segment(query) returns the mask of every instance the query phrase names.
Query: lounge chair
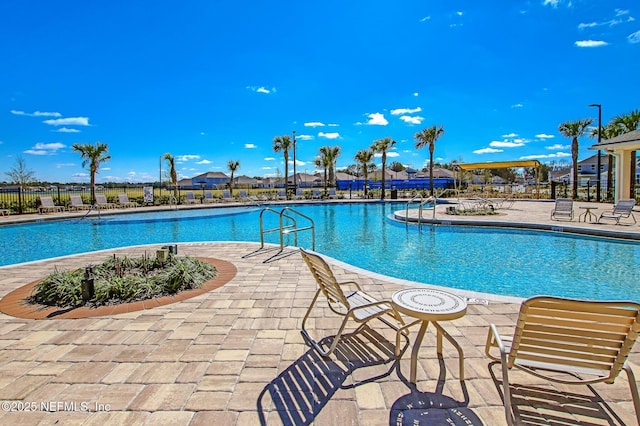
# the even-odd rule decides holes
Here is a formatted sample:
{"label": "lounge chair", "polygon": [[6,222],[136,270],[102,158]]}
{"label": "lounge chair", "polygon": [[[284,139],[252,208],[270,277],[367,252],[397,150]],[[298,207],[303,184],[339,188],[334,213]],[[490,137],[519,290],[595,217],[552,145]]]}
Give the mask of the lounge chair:
{"label": "lounge chair", "polygon": [[555,206],[551,213],[551,219],[559,220],[561,218],[568,219],[569,221],[573,220],[573,200],[565,198],[560,198],[555,200]]}
{"label": "lounge chair", "polygon": [[317,189],[313,189],[312,192],[312,199],[321,199],[322,197],[320,191]]}
{"label": "lounge chair", "polygon": [[216,201],[216,200],[213,196],[211,191],[206,191],[204,194],[203,202],[206,203],[212,203]]}
{"label": "lounge chair", "polygon": [[123,194],[118,194],[118,203],[120,207],[128,208],[129,207],[138,207],[138,203],[129,201],[128,196],[126,193],[121,193]]}
{"label": "lounge chair", "polygon": [[623,218],[627,218],[631,217],[634,223],[637,223],[632,211],[636,203],[634,199],[627,199],[625,200],[620,200],[613,207],[612,211],[608,212],[603,212],[600,216],[597,222],[598,224],[603,219],[611,219],[616,221],[616,224],[620,224],[620,220]]}
{"label": "lounge chair", "polygon": [[246,190],[240,190],[239,193],[239,198],[242,200],[247,200],[249,198]]}
{"label": "lounge chair", "polygon": [[5,216],[5,215],[8,216],[10,215],[10,210],[8,209],[0,209],[0,215]]}
{"label": "lounge chair", "polygon": [[[329,356],[335,349],[349,319],[352,319],[361,325],[353,332],[355,333],[371,319],[377,318],[396,331],[396,354],[398,355],[400,336],[399,330],[404,322],[392,304],[390,300],[379,301],[362,291],[359,285],[355,282],[348,282],[338,283],[328,264],[319,255],[300,249],[301,255],[311,271],[319,287],[303,319],[301,332],[306,340],[323,356]],[[325,350],[315,341],[305,327],[306,322],[321,293],[325,296],[332,311],[338,315],[343,316],[343,320],[329,348]],[[343,292],[343,287],[351,288],[347,293]],[[392,323],[385,316],[395,320],[396,324]]]}
{"label": "lounge chair", "polygon": [[277,199],[280,200],[286,200],[287,198],[286,194],[286,190],[282,189],[281,188],[278,192]]}
{"label": "lounge chair", "polygon": [[97,194],[95,195],[96,199],[96,206],[100,208],[115,208],[117,204],[108,202],[105,195],[103,194]]}
{"label": "lounge chair", "polygon": [[196,204],[197,202],[193,192],[189,191],[185,193],[186,200],[186,204]]}
{"label": "lounge chair", "polygon": [[[515,368],[551,382],[574,385],[582,385],[602,382],[612,384],[623,368],[627,374],[637,418],[640,424],[640,399],[634,374],[626,362],[640,330],[640,304],[633,302],[605,302],[577,300],[543,296],[538,296],[525,300],[521,306],[513,337],[502,337],[494,324],[490,325],[485,348],[486,356],[501,363],[504,394],[505,413],[508,424],[519,424],[519,420],[513,418],[509,381],[509,370]],[[499,356],[494,356],[495,348],[499,349]]]}
{"label": "lounge chair", "polygon": [[304,197],[304,192],[301,188],[297,188],[295,194],[295,199],[298,200],[302,200],[306,197]]}
{"label": "lounge chair", "polygon": [[44,212],[50,212],[48,211],[59,212],[64,211],[64,207],[55,205],[53,200],[51,196],[40,196],[40,205],[38,208],[38,213],[41,214]]}
{"label": "lounge chair", "polygon": [[332,199],[336,198],[338,197],[335,188],[330,188],[329,191],[329,198]]}
{"label": "lounge chair", "polygon": [[232,196],[231,198],[230,191],[228,190],[223,190],[222,193],[222,200],[225,201],[233,201]]}
{"label": "lounge chair", "polygon": [[93,206],[85,204],[84,204],[81,196],[79,195],[71,195],[70,198],[70,202],[69,209],[70,211],[74,210],[78,211],[79,210],[87,210],[91,208]]}

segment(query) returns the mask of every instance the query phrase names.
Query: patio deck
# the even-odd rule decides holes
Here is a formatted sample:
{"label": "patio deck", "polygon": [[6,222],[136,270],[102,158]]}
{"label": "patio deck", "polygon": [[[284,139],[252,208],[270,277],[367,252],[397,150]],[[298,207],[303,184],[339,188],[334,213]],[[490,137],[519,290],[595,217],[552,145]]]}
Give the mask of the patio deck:
{"label": "patio deck", "polygon": [[[445,342],[443,361],[436,358],[433,330],[428,331],[420,352],[416,388],[409,383],[409,354],[405,353],[398,366],[393,363],[390,345],[374,345],[380,333],[393,344],[393,337],[382,324],[343,341],[333,357],[323,360],[304,342],[300,333],[301,321],[317,287],[299,255],[290,247],[291,255],[263,264],[274,252],[257,251],[260,245],[252,243],[179,243],[181,254],[215,258],[233,263],[238,274],[222,287],[196,297],[152,309],[84,319],[27,320],[0,314],[0,422],[4,424],[191,424],[335,424],[394,425],[399,415],[420,415],[424,424],[442,424],[445,418],[468,418],[472,424],[505,425],[498,365],[492,365],[483,352],[489,322],[507,331],[514,325],[519,306],[514,299],[491,295],[489,304],[470,304],[466,317],[442,324],[465,350],[465,382],[459,382],[457,352]],[[526,424],[636,424],[626,377],[620,376],[614,385],[579,386],[554,385],[516,372],[513,376],[515,404]],[[152,253],[160,246],[153,245],[80,255],[0,268],[0,297],[59,268],[76,268],[102,259],[111,253]],[[331,263],[340,280],[357,280],[372,295],[386,298],[406,284],[335,262]],[[522,201],[490,219],[518,223],[560,224],[548,218],[553,203]],[[316,310],[309,327],[319,335],[334,335],[339,321],[327,308]],[[579,224],[583,227],[638,234],[640,226]],[[630,359],[635,372],[640,375],[640,348],[637,344]],[[446,218],[443,206],[438,206],[438,218]],[[576,221],[562,226],[578,226]]]}

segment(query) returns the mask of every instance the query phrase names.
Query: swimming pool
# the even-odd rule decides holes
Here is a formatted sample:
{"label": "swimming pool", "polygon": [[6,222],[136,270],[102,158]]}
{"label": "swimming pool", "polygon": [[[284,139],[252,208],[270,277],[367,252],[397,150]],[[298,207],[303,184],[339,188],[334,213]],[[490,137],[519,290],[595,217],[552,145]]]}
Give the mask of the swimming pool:
{"label": "swimming pool", "polygon": [[[599,239],[548,232],[448,226],[409,226],[389,220],[387,215],[404,208],[404,203],[315,203],[294,206],[296,210],[312,218],[316,226],[316,250],[344,262],[381,274],[414,281],[475,291],[523,297],[541,294],[594,299],[621,299],[640,300],[640,243]],[[107,216],[100,219],[69,220],[0,227],[1,266],[82,252],[141,244],[210,241],[259,241],[259,208],[238,207],[187,210]],[[310,248],[312,243],[308,232],[299,234],[299,246]],[[276,215],[265,215],[265,228],[276,227]],[[277,233],[267,235],[266,242],[278,243]],[[293,244],[290,236],[286,243]]]}

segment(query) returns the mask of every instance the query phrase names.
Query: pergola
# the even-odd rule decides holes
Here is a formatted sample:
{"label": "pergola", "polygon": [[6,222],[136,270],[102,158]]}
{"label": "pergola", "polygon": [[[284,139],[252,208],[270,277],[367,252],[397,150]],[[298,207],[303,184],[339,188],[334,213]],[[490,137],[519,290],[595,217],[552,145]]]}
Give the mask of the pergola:
{"label": "pergola", "polygon": [[603,150],[615,157],[615,174],[614,201],[616,202],[621,199],[634,198],[634,194],[630,193],[631,184],[635,178],[635,165],[631,165],[631,155],[633,151],[640,150],[640,130],[635,130],[607,140],[603,140],[598,144],[589,147],[590,150]]}
{"label": "pergola", "polygon": [[460,163],[456,165],[461,171],[466,170],[491,169],[510,168],[522,168],[526,167],[535,169],[536,191],[539,198],[539,168],[541,167],[541,163],[537,160],[514,160],[512,161],[486,162],[478,163]]}

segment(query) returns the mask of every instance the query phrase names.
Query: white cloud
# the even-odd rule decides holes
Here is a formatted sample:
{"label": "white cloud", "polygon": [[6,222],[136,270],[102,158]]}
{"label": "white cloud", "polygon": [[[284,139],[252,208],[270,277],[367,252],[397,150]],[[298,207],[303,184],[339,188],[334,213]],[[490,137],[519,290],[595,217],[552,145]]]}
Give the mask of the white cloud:
{"label": "white cloud", "polygon": [[270,88],[270,89],[263,86],[246,86],[247,89],[257,93],[269,94],[277,92],[275,88]]}
{"label": "white cloud", "polygon": [[339,124],[334,123],[330,123],[326,126],[333,127],[339,127]]}
{"label": "white cloud", "polygon": [[424,117],[418,116],[410,116],[404,115],[400,117],[401,120],[409,124],[417,124],[415,125],[421,124],[424,119]]}
{"label": "white cloud", "polygon": [[492,141],[489,145],[490,147],[501,148],[512,148],[524,146],[525,144],[521,142],[511,141]]}
{"label": "white cloud", "polygon": [[56,126],[66,125],[83,126],[89,126],[89,117],[70,117],[66,118],[53,119],[45,120],[44,123],[49,125]]}
{"label": "white cloud", "polygon": [[557,158],[570,157],[571,155],[570,153],[558,152],[554,154],[547,154],[533,155],[523,156],[518,159],[524,160],[533,159]]}
{"label": "white cloud", "polygon": [[56,163],[55,166],[57,168],[70,167],[74,167],[75,165],[75,163]]}
{"label": "white cloud", "polygon": [[640,43],[640,31],[637,31],[627,36],[628,41],[633,44]]}
{"label": "white cloud", "polygon": [[[399,157],[400,155],[401,154],[396,151],[388,151],[387,153],[387,157]],[[381,156],[382,158],[382,153],[378,152],[376,152],[375,154],[374,152],[374,157],[380,158]]]}
{"label": "white cloud", "polygon": [[192,160],[197,160],[201,158],[200,155],[180,155],[175,157],[176,162],[184,162]]}
{"label": "white cloud", "polygon": [[209,160],[203,159],[205,160],[203,160],[196,162],[196,164],[201,165],[207,165],[213,163]]}
{"label": "white cloud", "polygon": [[463,12],[462,11],[458,11],[455,13],[459,16],[462,16],[463,14]]}
{"label": "white cloud", "polygon": [[318,135],[319,137],[323,137],[329,139],[336,139],[340,137],[340,134],[337,132],[333,132],[329,133],[319,132]]}
{"label": "white cloud", "polygon": [[579,29],[590,28],[590,27],[594,27],[598,25],[598,23],[594,22],[590,22],[592,23],[580,23],[578,26]]}
{"label": "white cloud", "polygon": [[608,43],[604,41],[592,40],[582,40],[580,41],[576,41],[575,44],[578,47],[588,47],[586,48],[595,47],[599,47],[608,45]]}
{"label": "white cloud", "polygon": [[33,113],[27,113],[23,111],[13,110],[9,111],[15,115],[27,116],[36,117],[61,117],[62,115],[58,112],[46,112],[36,111]]}
{"label": "white cloud", "polygon": [[522,103],[518,103],[511,106],[513,108],[522,108],[524,105]]}
{"label": "white cloud", "polygon": [[513,138],[518,136],[518,134],[516,134],[512,132],[513,133],[506,134],[501,136],[504,138]]}
{"label": "white cloud", "polygon": [[546,146],[545,149],[552,150],[559,150],[570,149],[571,145],[555,144],[554,145]]}
{"label": "white cloud", "polygon": [[71,175],[73,176],[72,177],[86,178],[89,177],[89,174],[81,172]]}
{"label": "white cloud", "polygon": [[25,154],[42,156],[47,155],[48,155],[50,151],[42,150],[29,149],[22,152]]}
{"label": "white cloud", "polygon": [[36,155],[55,155],[57,151],[61,149],[66,147],[66,145],[59,143],[37,143],[30,149],[24,151],[25,154]]}
{"label": "white cloud", "polygon": [[70,128],[62,127],[63,128],[56,129],[55,132],[68,133],[78,133],[81,131],[79,130]]}
{"label": "white cloud", "polygon": [[420,22],[424,22],[430,20],[431,18],[430,16],[426,16],[422,18],[421,17]]}
{"label": "white cloud", "polygon": [[325,124],[321,122],[305,122],[304,125],[306,127],[321,127],[325,126]]}
{"label": "white cloud", "polygon": [[296,139],[301,140],[310,140],[314,139],[314,136],[312,135],[301,134],[296,136]]}
{"label": "white cloud", "polygon": [[543,5],[545,6],[549,5],[555,8],[556,7],[557,7],[560,1],[561,0],[543,0]]}
{"label": "white cloud", "polygon": [[538,134],[534,137],[541,139],[551,139],[555,137],[554,135],[542,134]]}
{"label": "white cloud", "polygon": [[365,115],[369,118],[369,121],[365,124],[370,125],[381,125],[385,126],[388,125],[388,121],[385,119],[384,114],[380,113],[373,113]]}
{"label": "white cloud", "polygon": [[503,150],[501,149],[487,148],[483,148],[478,150],[473,151],[474,154],[483,154],[494,153],[503,152]]}
{"label": "white cloud", "polygon": [[245,145],[244,143],[244,147],[248,149],[254,149],[258,147],[254,144],[250,143],[246,143]]}
{"label": "white cloud", "polygon": [[419,95],[419,93],[418,92],[414,92],[413,95],[414,97],[418,97]]}
{"label": "white cloud", "polygon": [[413,109],[407,108],[402,108],[394,109],[390,111],[392,115],[401,115],[417,113],[422,111],[422,107],[418,107]]}
{"label": "white cloud", "polygon": [[265,157],[264,160],[267,161],[275,161],[275,158],[273,157]]}

